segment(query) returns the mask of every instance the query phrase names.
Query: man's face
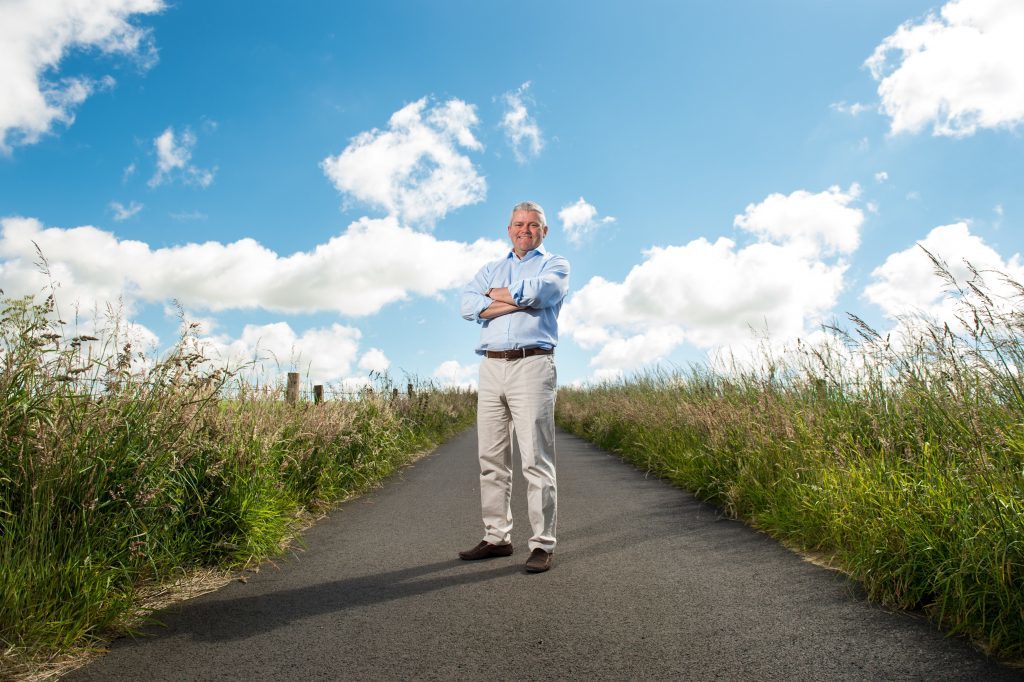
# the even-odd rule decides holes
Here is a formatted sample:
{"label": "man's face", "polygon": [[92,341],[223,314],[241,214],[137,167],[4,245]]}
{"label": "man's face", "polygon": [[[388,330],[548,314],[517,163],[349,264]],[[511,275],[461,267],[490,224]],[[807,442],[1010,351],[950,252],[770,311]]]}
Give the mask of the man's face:
{"label": "man's face", "polygon": [[511,221],[508,227],[508,232],[515,254],[521,257],[529,251],[536,249],[547,235],[548,230],[547,226],[541,225],[539,213],[532,211],[521,211],[513,212]]}

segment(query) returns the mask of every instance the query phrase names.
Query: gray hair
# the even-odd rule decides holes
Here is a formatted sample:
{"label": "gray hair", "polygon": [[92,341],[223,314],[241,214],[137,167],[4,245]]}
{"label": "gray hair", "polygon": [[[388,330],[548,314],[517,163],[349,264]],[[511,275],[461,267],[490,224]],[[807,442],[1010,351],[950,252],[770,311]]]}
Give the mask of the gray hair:
{"label": "gray hair", "polygon": [[540,205],[535,202],[529,201],[523,201],[513,207],[512,212],[513,216],[515,212],[519,211],[536,212],[539,216],[541,225],[547,228],[546,218],[544,210]]}

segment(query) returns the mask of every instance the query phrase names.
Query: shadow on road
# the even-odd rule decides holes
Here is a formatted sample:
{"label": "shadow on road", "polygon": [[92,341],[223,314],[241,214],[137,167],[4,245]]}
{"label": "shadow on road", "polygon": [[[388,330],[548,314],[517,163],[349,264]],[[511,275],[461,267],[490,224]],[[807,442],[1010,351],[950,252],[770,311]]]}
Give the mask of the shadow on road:
{"label": "shadow on road", "polygon": [[523,572],[518,562],[488,569],[456,559],[393,571],[373,574],[251,596],[198,603],[190,602],[162,613],[156,628],[148,628],[141,635],[147,637],[186,633],[194,640],[214,642],[246,639],[260,633],[286,626],[295,621],[327,613],[341,611],[405,598],[437,590],[487,581]]}
{"label": "shadow on road", "polygon": [[[289,625],[293,622],[323,614],[399,600],[431,592],[503,578],[524,573],[520,560],[495,566],[489,562],[467,562],[454,558],[449,560],[333,581],[248,596],[188,602],[161,612],[139,636],[149,640],[184,634],[194,640],[212,642],[239,640]],[[661,540],[687,532],[684,525],[651,520],[661,517],[678,515],[682,510],[677,507],[652,510],[627,527],[619,523],[603,523],[601,517],[567,535],[565,543],[569,551],[558,557],[571,564],[574,558],[594,559],[605,554],[627,550],[636,544]]]}

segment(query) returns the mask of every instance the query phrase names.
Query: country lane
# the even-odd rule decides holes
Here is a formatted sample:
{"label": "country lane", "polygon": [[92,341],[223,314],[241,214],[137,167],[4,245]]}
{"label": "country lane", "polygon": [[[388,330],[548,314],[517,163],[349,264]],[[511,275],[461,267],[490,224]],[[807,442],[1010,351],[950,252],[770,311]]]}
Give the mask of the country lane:
{"label": "country lane", "polygon": [[143,637],[116,640],[108,654],[64,678],[74,680],[483,680],[577,679],[582,680],[1022,680],[1021,672],[996,665],[961,640],[945,637],[923,619],[869,604],[844,576],[814,565],[687,494],[562,431],[558,433],[559,541],[549,573],[527,574],[522,567],[529,553],[524,481],[518,471],[513,493],[516,550],[511,557],[464,563],[455,554],[481,539],[475,431],[470,429],[390,479],[380,488],[345,504],[304,534],[304,548],[263,567],[248,579],[155,614],[163,625],[146,626]]}

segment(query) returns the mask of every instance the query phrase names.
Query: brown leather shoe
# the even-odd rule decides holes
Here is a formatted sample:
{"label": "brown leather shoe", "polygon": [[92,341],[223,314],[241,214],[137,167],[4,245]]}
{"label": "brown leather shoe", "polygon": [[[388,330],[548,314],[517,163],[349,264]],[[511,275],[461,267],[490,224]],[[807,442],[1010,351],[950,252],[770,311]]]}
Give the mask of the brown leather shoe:
{"label": "brown leather shoe", "polygon": [[525,565],[526,571],[532,573],[537,573],[546,571],[550,569],[552,564],[552,553],[546,551],[540,548],[536,548],[532,552]]}
{"label": "brown leather shoe", "polygon": [[482,541],[471,549],[463,551],[459,551],[459,558],[467,561],[484,559],[488,558],[510,556],[513,552],[513,547],[511,543],[502,545],[497,545],[489,543],[485,541]]}

